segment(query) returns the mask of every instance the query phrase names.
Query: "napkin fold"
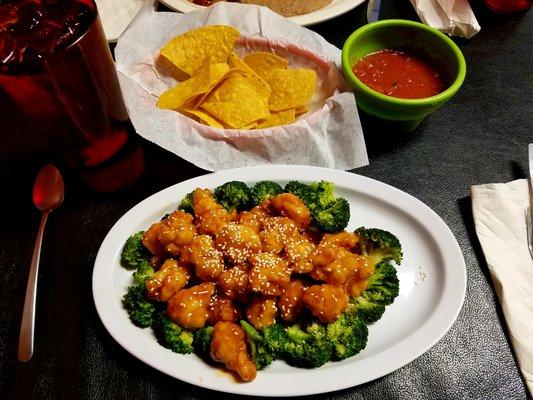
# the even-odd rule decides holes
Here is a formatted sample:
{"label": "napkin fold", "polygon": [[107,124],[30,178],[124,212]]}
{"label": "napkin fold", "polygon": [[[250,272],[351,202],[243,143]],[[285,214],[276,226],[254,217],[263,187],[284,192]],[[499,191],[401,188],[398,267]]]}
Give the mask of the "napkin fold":
{"label": "napkin fold", "polygon": [[410,0],[418,15],[423,22],[428,25],[452,36],[460,36],[470,38],[479,32],[481,28],[467,0]]}
{"label": "napkin fold", "polygon": [[519,366],[530,394],[533,394],[533,261],[529,253],[527,243],[526,210],[529,204],[528,182],[525,178],[505,184],[494,184],[480,185],[471,187],[472,208],[477,235],[481,244],[506,321],[511,340]]}
{"label": "napkin fold", "polygon": [[[115,42],[132,21],[140,9],[143,4],[144,0],[96,0],[98,10],[105,34],[108,42]],[[153,0],[146,0],[148,2],[152,1],[153,4]]]}

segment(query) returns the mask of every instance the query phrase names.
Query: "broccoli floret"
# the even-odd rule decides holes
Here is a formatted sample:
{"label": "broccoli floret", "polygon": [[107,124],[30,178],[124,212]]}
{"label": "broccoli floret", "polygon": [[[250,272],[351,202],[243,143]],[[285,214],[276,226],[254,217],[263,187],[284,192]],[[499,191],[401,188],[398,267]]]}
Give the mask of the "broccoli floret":
{"label": "broccoli floret", "polygon": [[163,346],[177,353],[184,354],[189,354],[193,352],[193,341],[194,337],[192,332],[179,326],[163,311],[156,316],[153,326],[154,332],[159,343]]}
{"label": "broccoli floret", "polygon": [[261,332],[265,341],[265,345],[271,354],[272,353],[277,359],[283,351],[287,338],[287,333],[282,325],[278,324],[274,324],[269,326],[262,329]]}
{"label": "broccoli floret", "polygon": [[314,225],[322,231],[331,233],[335,232],[339,232],[345,229],[348,224],[350,217],[350,206],[346,199],[338,197],[334,201],[324,208],[316,208],[312,211],[313,221]]}
{"label": "broccoli floret", "polygon": [[143,261],[149,260],[150,256],[142,243],[142,238],[145,232],[141,231],[127,238],[122,250],[121,259],[123,266],[129,269],[135,269],[139,267],[139,263]]}
{"label": "broccoli floret", "polygon": [[354,311],[361,320],[368,324],[373,323],[379,320],[383,315],[385,311],[385,305],[374,301],[370,299],[363,293],[362,295],[351,300],[353,305]]}
{"label": "broccoli floret", "polygon": [[193,200],[194,191],[192,192],[187,194],[181,201],[179,205],[178,209],[189,213],[194,215],[194,211]]}
{"label": "broccoli floret", "polygon": [[304,331],[300,325],[301,324],[295,324],[286,328],[288,338],[297,343],[302,343],[312,338],[312,335],[309,333]]}
{"label": "broccoli floret", "polygon": [[360,296],[350,299],[351,303],[346,313],[357,316],[364,322],[368,324],[373,323],[380,319],[384,314],[386,306],[392,303],[399,293],[399,281],[397,275],[396,269],[391,265],[386,262],[382,262],[377,265],[374,273],[369,278],[367,284],[367,288]]}
{"label": "broccoli floret", "polygon": [[368,329],[365,323],[355,315],[345,312],[334,322],[327,325],[327,336],[333,345],[332,360],[342,360],[358,353],[366,347],[368,335]]}
{"label": "broccoli floret", "polygon": [[312,196],[312,200],[311,209],[317,209],[322,210],[328,208],[336,199],[334,195],[334,185],[332,182],[324,181],[320,181],[318,182],[313,182],[310,184],[310,188]]}
{"label": "broccoli floret", "polygon": [[258,182],[252,187],[251,192],[252,204],[257,205],[270,198],[282,193],[283,189],[278,183],[268,180]]}
{"label": "broccoli floret", "polygon": [[261,332],[257,331],[252,325],[242,319],[240,323],[247,336],[247,340],[249,344],[252,359],[256,365],[257,370],[262,369],[278,358],[283,345],[286,342],[284,328],[277,324],[272,325],[261,330]]}
{"label": "broccoli floret", "polygon": [[144,260],[139,263],[139,265],[137,269],[138,270],[133,273],[133,278],[134,282],[138,285],[144,285],[147,279],[151,278],[152,277],[154,273],[154,268],[148,261]]}
{"label": "broccoli floret", "polygon": [[312,195],[311,191],[310,186],[300,182],[296,181],[290,181],[285,185],[284,191],[292,194],[298,197],[309,207],[312,202]]}
{"label": "broccoli floret", "polygon": [[393,266],[385,262],[381,262],[376,266],[376,270],[368,279],[368,288],[363,292],[362,296],[368,300],[379,304],[388,305],[392,303],[399,293],[399,282],[396,270]]}
{"label": "broccoli floret", "polygon": [[213,326],[208,325],[194,332],[194,336],[193,345],[195,353],[204,358],[208,357],[210,353],[210,347],[212,336],[213,330]]}
{"label": "broccoli floret", "polygon": [[123,305],[128,313],[131,320],[134,324],[140,327],[148,327],[152,325],[156,308],[146,297],[145,292],[146,290],[144,285],[135,285],[129,287],[126,294],[123,297]]}
{"label": "broccoli floret", "polygon": [[314,368],[322,365],[331,360],[333,347],[332,343],[326,334],[326,329],[321,325],[315,323],[310,325],[304,330],[297,324],[287,328],[287,332],[288,340],[285,346],[283,357],[288,363],[296,367],[309,368]]}
{"label": "broccoli floret", "polygon": [[389,232],[381,229],[360,227],[354,232],[360,237],[359,246],[362,254],[370,258],[375,265],[383,261],[392,260],[398,264],[401,264],[403,256],[402,250],[400,242],[396,236]]}
{"label": "broccoli floret", "polygon": [[248,209],[251,205],[251,192],[247,185],[243,182],[237,181],[230,181],[216,188],[214,192],[214,196],[215,200],[229,211],[235,210],[240,211]]}
{"label": "broccoli floret", "polygon": [[331,233],[335,232],[339,232],[347,227],[350,217],[350,209],[349,204],[345,198],[336,198],[334,194],[334,183],[326,181],[320,181],[318,182],[313,182],[308,186],[310,199],[306,204],[310,210],[313,217],[313,224],[322,231]]}

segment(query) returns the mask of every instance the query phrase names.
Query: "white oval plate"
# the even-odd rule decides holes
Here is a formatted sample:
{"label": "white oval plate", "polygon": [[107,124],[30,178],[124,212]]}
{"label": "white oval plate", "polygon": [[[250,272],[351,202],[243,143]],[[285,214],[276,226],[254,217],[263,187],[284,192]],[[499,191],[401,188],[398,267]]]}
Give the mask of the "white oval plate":
{"label": "white oval plate", "polygon": [[[103,241],[96,259],[93,275],[93,295],[97,311],[105,327],[116,341],[134,356],[155,368],[178,379],[206,388],[233,393],[261,396],[295,396],[328,392],[358,385],[383,376],[409,363],[437,343],[453,324],[462,306],[466,288],[466,270],[462,253],[451,231],[439,216],[423,203],[400,190],[375,180],[354,174],[325,168],[302,166],[262,166],[232,169],[198,177],[172,186],[153,195],[132,208],[114,226]],[[252,383],[239,383],[221,369],[210,366],[194,355],[180,355],[164,348],[157,343],[150,329],[140,329],[132,324],[120,301],[131,281],[131,272],[120,266],[120,254],[125,239],[140,230],[144,230],[166,213],[175,209],[180,199],[197,187],[212,188],[231,180],[240,180],[250,184],[263,179],[271,179],[283,185],[290,180],[309,182],[315,180],[329,180],[336,184],[336,194],[347,199],[351,207],[351,218],[348,229],[354,229],[360,226],[377,227],[391,231],[399,237],[404,251],[404,260],[398,271],[400,282],[400,294],[378,322],[369,326],[368,346],[359,354],[344,361],[329,363],[318,369],[297,369],[279,361],[259,372]]]}
{"label": "white oval plate", "polygon": [[[348,12],[364,2],[366,0],[333,0],[328,6],[310,13],[296,16],[290,17],[288,19],[298,24],[305,26],[311,25],[326,21]],[[197,5],[185,0],[161,0],[159,1],[171,9],[185,13],[203,8],[204,6]]]}

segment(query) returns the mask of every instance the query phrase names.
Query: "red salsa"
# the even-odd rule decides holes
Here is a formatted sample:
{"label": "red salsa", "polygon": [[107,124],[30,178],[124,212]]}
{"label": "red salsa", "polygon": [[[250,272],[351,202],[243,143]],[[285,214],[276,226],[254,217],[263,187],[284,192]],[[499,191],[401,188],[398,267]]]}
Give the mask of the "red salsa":
{"label": "red salsa", "polygon": [[398,98],[415,99],[433,96],[445,90],[446,86],[442,75],[436,67],[431,62],[416,54],[405,51],[386,49],[367,55],[356,63],[352,68],[355,75],[367,86],[383,94]]}

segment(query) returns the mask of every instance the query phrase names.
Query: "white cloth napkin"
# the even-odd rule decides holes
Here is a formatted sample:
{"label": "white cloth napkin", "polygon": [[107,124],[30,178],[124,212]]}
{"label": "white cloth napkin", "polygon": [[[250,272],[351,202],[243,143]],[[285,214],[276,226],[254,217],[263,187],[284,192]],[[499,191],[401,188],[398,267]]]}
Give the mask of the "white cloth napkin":
{"label": "white cloth napkin", "polygon": [[461,36],[469,38],[479,32],[481,28],[467,0],[410,0],[418,15],[423,22],[428,25],[452,36]]}
{"label": "white cloth napkin", "polygon": [[529,253],[527,244],[526,211],[529,202],[528,183],[526,179],[522,179],[505,184],[491,184],[474,186],[471,188],[473,215],[477,234],[483,250],[506,321],[517,360],[529,391],[533,396],[533,261]]}
{"label": "white cloth napkin", "polygon": [[144,0],[96,0],[98,10],[105,34],[108,42],[115,42],[125,29],[126,29],[142,6]]}

